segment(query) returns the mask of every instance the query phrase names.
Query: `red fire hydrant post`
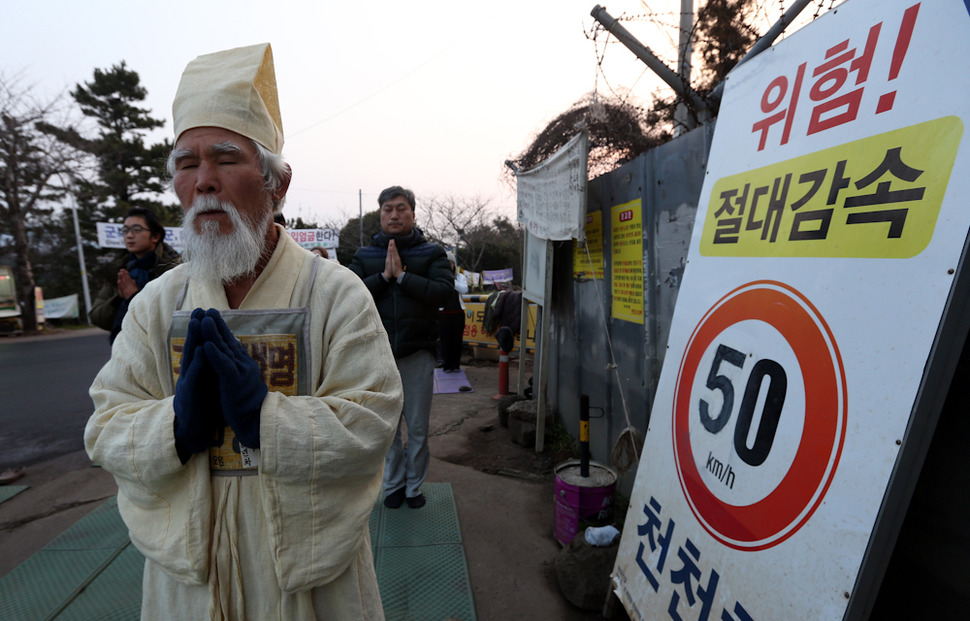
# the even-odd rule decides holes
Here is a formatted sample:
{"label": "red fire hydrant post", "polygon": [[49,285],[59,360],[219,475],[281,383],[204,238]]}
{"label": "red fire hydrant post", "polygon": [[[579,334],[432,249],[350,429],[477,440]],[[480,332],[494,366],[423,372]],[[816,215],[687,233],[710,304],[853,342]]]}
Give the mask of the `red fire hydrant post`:
{"label": "red fire hydrant post", "polygon": [[499,389],[497,394],[493,396],[493,399],[499,399],[503,398],[509,394],[508,388],[509,384],[509,354],[503,350],[499,350]]}

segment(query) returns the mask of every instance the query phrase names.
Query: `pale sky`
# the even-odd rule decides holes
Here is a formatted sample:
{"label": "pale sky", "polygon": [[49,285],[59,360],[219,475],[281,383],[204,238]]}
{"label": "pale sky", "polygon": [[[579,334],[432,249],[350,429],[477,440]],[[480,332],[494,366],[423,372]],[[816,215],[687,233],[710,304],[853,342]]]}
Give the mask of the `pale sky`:
{"label": "pale sky", "polygon": [[[386,186],[400,184],[416,191],[419,223],[422,197],[445,196],[485,198],[493,211],[514,218],[515,193],[500,179],[505,159],[522,151],[545,124],[590,90],[610,94],[610,88],[629,89],[643,105],[661,84],[631,52],[601,31],[597,42],[588,39],[595,0],[494,0],[474,3],[438,0],[335,2],[280,0],[275,2],[186,0],[163,2],[88,0],[40,0],[29,2],[2,1],[3,35],[0,39],[0,72],[8,76],[19,73],[39,97],[51,96],[92,79],[94,68],[107,69],[124,60],[148,89],[147,107],[167,124],[150,142],[171,136],[171,104],[182,70],[196,55],[269,41],[273,48],[285,136],[284,155],[295,171],[284,214],[335,223],[358,214],[358,192],[362,190],[364,212],[376,209],[376,195]],[[656,14],[669,25],[662,29],[647,19],[626,23],[627,28],[657,53],[675,63],[680,1],[599,0],[613,16]],[[598,57],[605,51],[602,73],[597,70]]]}

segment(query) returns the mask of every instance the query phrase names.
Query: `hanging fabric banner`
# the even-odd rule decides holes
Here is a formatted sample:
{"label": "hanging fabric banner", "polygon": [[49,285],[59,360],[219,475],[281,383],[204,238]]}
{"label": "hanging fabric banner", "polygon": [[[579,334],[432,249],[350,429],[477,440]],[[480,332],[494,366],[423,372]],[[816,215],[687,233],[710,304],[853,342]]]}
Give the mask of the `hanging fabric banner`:
{"label": "hanging fabric banner", "polygon": [[516,174],[517,192],[518,222],[526,226],[529,233],[541,239],[559,241],[584,238],[584,221],[586,213],[586,194],[588,139],[586,132],[581,132],[541,164],[532,169]]}

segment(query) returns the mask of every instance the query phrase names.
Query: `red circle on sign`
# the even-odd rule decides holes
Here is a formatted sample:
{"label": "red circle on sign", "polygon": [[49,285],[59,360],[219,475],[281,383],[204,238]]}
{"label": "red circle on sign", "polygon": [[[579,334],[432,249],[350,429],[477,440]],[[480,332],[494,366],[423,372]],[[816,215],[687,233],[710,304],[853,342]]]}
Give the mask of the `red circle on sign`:
{"label": "red circle on sign", "polygon": [[[774,546],[791,536],[808,520],[822,501],[836,470],[845,438],[847,402],[844,367],[832,333],[815,307],[798,291],[780,282],[758,281],[741,286],[720,299],[701,320],[688,341],[678,375],[673,408],[673,449],[681,486],[695,517],[711,535],[726,545],[739,550],[759,550]],[[805,385],[805,425],[792,464],[776,488],[758,502],[746,506],[731,505],[719,499],[707,488],[696,465],[690,440],[691,391],[701,358],[715,339],[729,327],[747,320],[761,321],[770,325],[786,339],[796,356]]]}

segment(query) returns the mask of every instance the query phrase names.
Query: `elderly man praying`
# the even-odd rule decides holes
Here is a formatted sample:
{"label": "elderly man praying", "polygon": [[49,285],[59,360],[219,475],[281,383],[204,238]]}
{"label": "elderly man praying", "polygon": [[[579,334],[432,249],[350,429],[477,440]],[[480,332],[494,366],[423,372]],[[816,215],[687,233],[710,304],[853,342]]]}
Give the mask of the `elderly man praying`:
{"label": "elderly man praying", "polygon": [[85,429],[85,445],[91,459],[113,474],[119,485],[118,505],[133,542],[145,557],[142,617],[154,619],[383,619],[369,539],[368,517],[381,489],[383,459],[395,433],[402,404],[402,387],[388,340],[369,291],[351,271],[300,248],[273,219],[282,206],[292,172],[281,156],[283,137],[271,48],[264,44],[200,56],[185,68],[173,106],[175,146],[168,162],[175,192],[184,210],[183,235],[185,263],[148,284],[131,304],[109,360],[89,389],[96,408]]}

